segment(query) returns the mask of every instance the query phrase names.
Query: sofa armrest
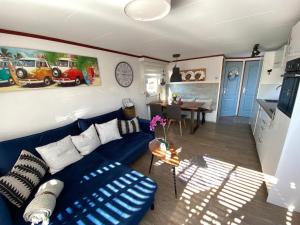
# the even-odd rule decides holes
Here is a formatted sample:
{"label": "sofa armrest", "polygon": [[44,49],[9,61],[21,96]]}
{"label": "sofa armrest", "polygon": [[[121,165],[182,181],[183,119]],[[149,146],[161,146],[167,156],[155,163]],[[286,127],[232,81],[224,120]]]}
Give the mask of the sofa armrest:
{"label": "sofa armrest", "polygon": [[1,225],[13,225],[12,220],[12,218],[10,210],[8,203],[5,198],[0,195],[0,217]]}
{"label": "sofa armrest", "polygon": [[148,120],[138,118],[139,123],[140,127],[140,129],[144,132],[152,135],[153,137],[154,138],[155,138],[155,134],[154,132],[150,130],[150,121]]}

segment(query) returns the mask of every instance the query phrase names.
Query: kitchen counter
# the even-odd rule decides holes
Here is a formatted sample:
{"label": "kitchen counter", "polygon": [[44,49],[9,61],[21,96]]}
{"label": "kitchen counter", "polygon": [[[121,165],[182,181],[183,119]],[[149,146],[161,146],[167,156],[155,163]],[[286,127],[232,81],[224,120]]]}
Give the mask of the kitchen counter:
{"label": "kitchen counter", "polygon": [[264,110],[271,119],[272,119],[274,113],[277,107],[278,102],[269,102],[263,99],[257,99],[257,101],[259,104]]}

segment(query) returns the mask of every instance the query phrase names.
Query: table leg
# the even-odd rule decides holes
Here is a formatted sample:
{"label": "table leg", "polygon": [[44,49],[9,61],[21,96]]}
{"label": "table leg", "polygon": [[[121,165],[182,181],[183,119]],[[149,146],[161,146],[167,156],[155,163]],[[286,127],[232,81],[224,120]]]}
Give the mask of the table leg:
{"label": "table leg", "polygon": [[190,133],[192,134],[198,129],[200,120],[200,112],[201,111],[197,110],[196,114],[197,112],[197,120],[195,125],[195,121],[194,116],[195,111],[193,110],[191,110],[191,128]]}
{"label": "table leg", "polygon": [[197,126],[199,126],[200,120],[200,114],[201,114],[200,110],[197,110]]}
{"label": "table leg", "polygon": [[206,113],[204,112],[202,112],[202,119],[201,123],[204,124],[206,120],[206,119],[205,116],[206,118]]}
{"label": "table leg", "polygon": [[194,110],[191,110],[191,128],[190,133],[193,134],[194,132]]}
{"label": "table leg", "polygon": [[175,197],[177,200],[177,193],[176,180],[175,166],[173,166],[173,177],[174,185]]}
{"label": "table leg", "polygon": [[149,170],[149,175],[151,172],[152,166],[154,155],[152,154],[150,165]]}

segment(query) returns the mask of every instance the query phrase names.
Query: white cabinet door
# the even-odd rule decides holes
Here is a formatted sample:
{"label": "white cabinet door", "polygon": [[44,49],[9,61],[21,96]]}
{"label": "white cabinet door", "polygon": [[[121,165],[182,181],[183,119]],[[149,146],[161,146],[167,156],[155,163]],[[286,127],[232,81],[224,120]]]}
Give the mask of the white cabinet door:
{"label": "white cabinet door", "polygon": [[257,121],[259,109],[260,106],[259,106],[258,102],[255,101],[253,107],[253,111],[251,117],[250,123],[253,135],[255,134],[255,129]]}
{"label": "white cabinet door", "polygon": [[263,62],[261,73],[261,77],[260,84],[268,84],[272,83],[271,80],[272,71],[270,74],[268,71],[269,70],[273,70],[274,63],[275,57],[275,51],[268,51],[270,52],[265,52]]}
{"label": "white cabinet door", "polygon": [[261,77],[260,84],[281,84],[283,79],[282,76],[284,68],[283,67],[283,63],[285,52],[285,48],[282,48],[277,51],[273,51],[265,52],[261,74]]}
{"label": "white cabinet door", "polygon": [[290,42],[289,55],[289,56],[298,55],[300,54],[300,20],[293,28],[292,30]]}
{"label": "white cabinet door", "polygon": [[290,121],[290,118],[289,118],[279,110],[277,109],[273,120],[269,127],[269,133],[267,143],[268,143],[264,148],[267,153],[267,158],[264,159],[262,163],[263,168],[263,172],[270,175],[275,175],[276,170],[278,165],[282,150],[285,140]]}
{"label": "white cabinet door", "polygon": [[259,158],[262,166],[262,168],[265,160],[268,156],[267,152],[265,149],[267,145],[268,147],[268,142],[269,128],[271,121],[271,120],[263,108],[261,108],[258,119],[259,122],[257,126],[257,131],[258,129],[257,136],[258,134],[257,139],[259,144],[258,150],[257,148],[258,152]]}
{"label": "white cabinet door", "polygon": [[257,150],[259,157],[260,159],[260,154],[262,142],[261,135],[261,128],[260,130],[261,124],[261,120],[260,115],[262,108],[259,106],[257,117],[257,119],[255,127],[254,136],[256,144]]}

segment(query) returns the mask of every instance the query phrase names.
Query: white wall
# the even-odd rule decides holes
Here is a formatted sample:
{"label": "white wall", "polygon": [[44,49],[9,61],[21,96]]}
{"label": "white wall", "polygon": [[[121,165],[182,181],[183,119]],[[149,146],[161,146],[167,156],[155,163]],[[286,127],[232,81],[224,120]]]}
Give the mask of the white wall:
{"label": "white wall", "polygon": [[[202,68],[206,68],[206,81],[219,82],[221,82],[222,68],[224,56],[217,56],[215,57],[201,58],[197,59],[181,61],[177,62],[177,64],[180,68],[181,70],[194,69]],[[170,63],[168,72],[169,76],[170,77],[172,73],[172,68],[174,67],[174,63]]]}
{"label": "white wall", "polygon": [[[217,56],[215,57],[202,58],[198,59],[188,60],[177,62],[177,66],[180,67],[181,70],[194,69],[202,68],[206,68],[206,78],[205,82],[207,82],[216,83],[218,88],[217,93],[216,101],[216,105],[215,109],[212,113],[208,113],[206,117],[206,121],[216,122],[217,118],[217,114],[219,105],[219,93],[221,84],[221,80],[223,65],[223,61],[224,57],[222,56]],[[172,73],[172,68],[174,67],[174,63],[170,63],[168,67],[168,71],[169,79]],[[207,86],[211,84],[207,83]],[[200,85],[204,85],[206,84],[202,84]],[[188,88],[186,91],[188,92]],[[204,97],[207,98],[207,96]]]}
{"label": "white wall", "polygon": [[[80,117],[89,117],[111,111],[120,107],[122,98],[131,97],[136,104],[137,114],[143,118],[147,118],[147,111],[145,103],[145,98],[140,80],[140,64],[137,58],[86,48],[55,42],[25,37],[4,34],[0,34],[0,46],[17,47],[55,51],[97,57],[99,64],[102,85],[94,87],[74,87],[59,89],[18,91],[14,92],[0,92],[1,113],[0,120],[0,141],[14,138],[65,125],[75,120]],[[132,85],[128,88],[120,87],[116,82],[114,73],[115,67],[121,61],[126,61],[132,66],[134,73],[134,80]]]}
{"label": "white wall", "polygon": [[257,97],[259,99],[279,99],[280,92],[281,88],[278,84],[260,84],[259,87]]}

